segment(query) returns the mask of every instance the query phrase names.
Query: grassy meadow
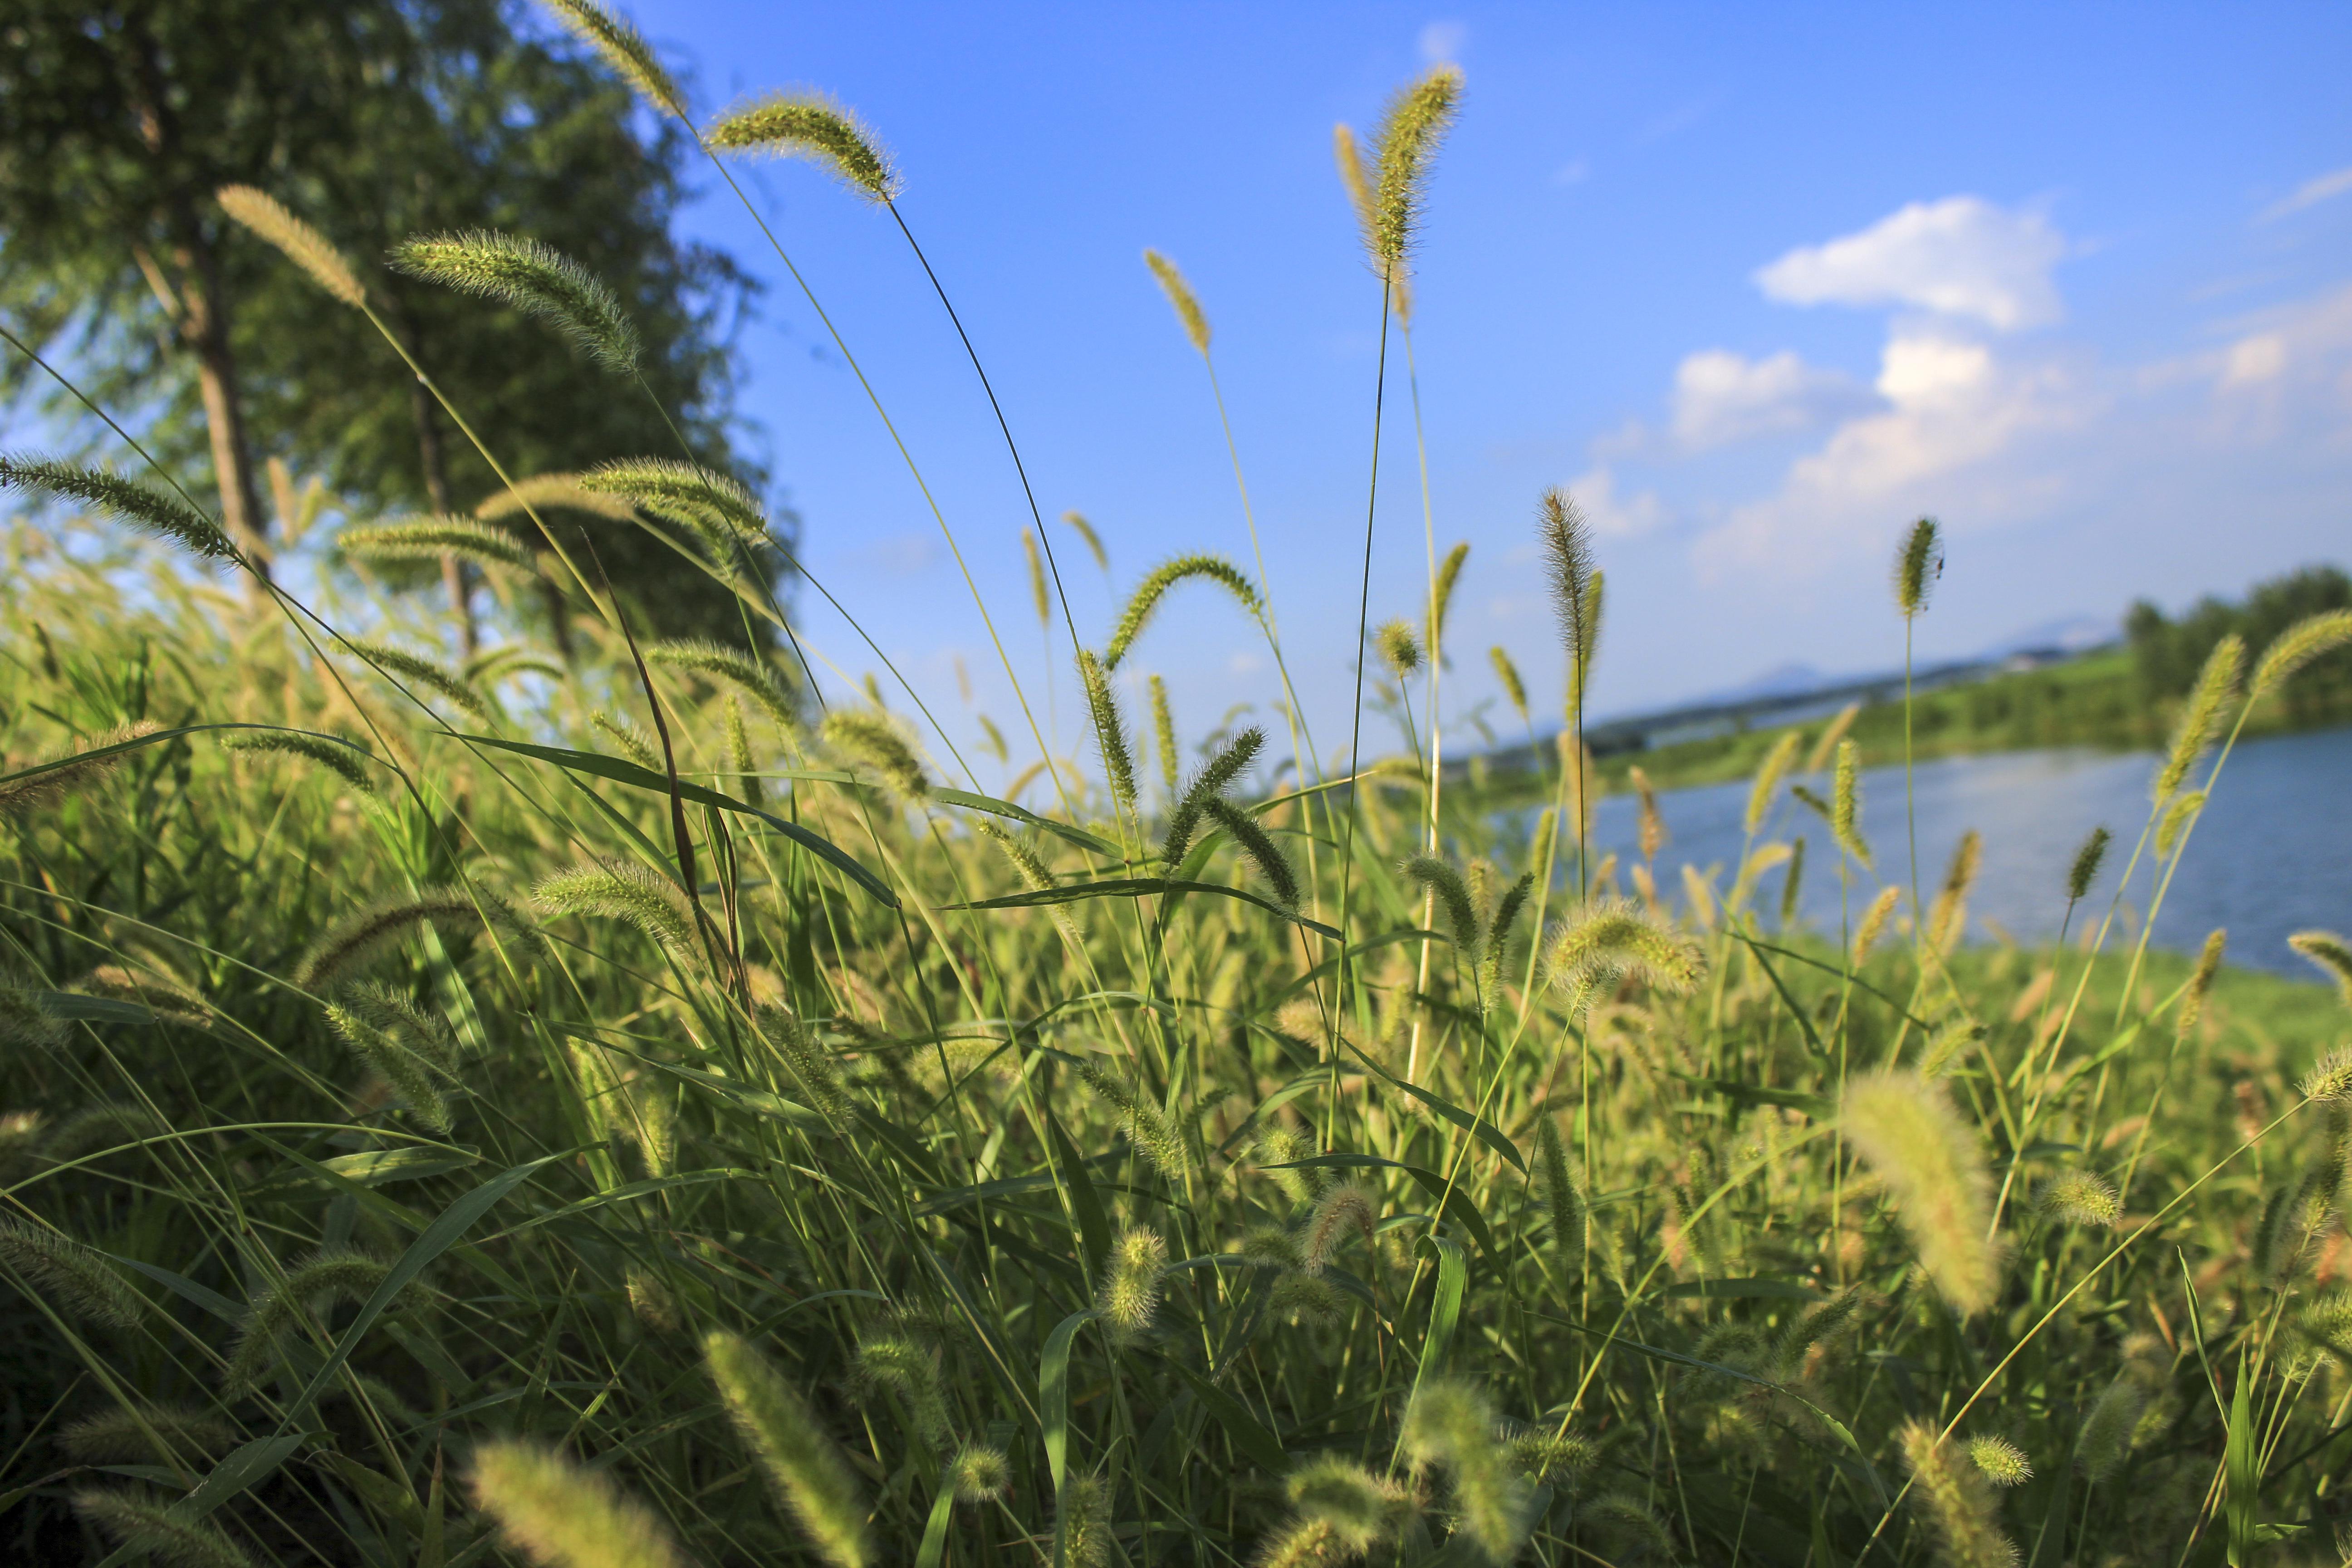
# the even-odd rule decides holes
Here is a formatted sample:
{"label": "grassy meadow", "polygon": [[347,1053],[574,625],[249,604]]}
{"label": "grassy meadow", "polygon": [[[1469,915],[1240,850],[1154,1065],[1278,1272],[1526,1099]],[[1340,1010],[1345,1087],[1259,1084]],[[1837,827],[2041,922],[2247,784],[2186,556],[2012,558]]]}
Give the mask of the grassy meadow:
{"label": "grassy meadow", "polygon": [[[755,500],[724,477],[631,452],[582,476],[517,476],[472,517],[366,522],[308,537],[289,484],[274,549],[320,563],[303,600],[121,437],[113,470],[8,456],[0,489],[56,503],[9,525],[0,626],[0,1555],[21,1563],[662,1568],[674,1563],[1175,1568],[1685,1563],[1774,1565],[2335,1563],[2352,1552],[2352,1246],[2343,1232],[2352,1131],[2352,959],[2338,938],[2301,939],[2326,987],[2145,949],[2113,901],[2126,860],[2175,866],[2205,809],[2228,811],[2227,744],[2306,662],[2352,640],[2352,613],[2315,616],[2259,647],[2223,642],[2171,724],[2147,814],[2048,874],[2068,935],[2048,952],[1964,942],[1973,850],[1929,887],[1886,884],[1903,802],[1854,795],[1861,749],[1812,725],[1754,757],[1747,856],[1725,883],[1672,886],[1580,848],[1596,777],[1570,752],[1532,839],[1509,841],[1435,756],[1448,574],[1371,639],[1367,698],[1413,699],[1423,746],[1330,779],[1287,731],[1194,743],[1161,701],[1125,713],[1116,674],[1138,627],[1224,593],[1276,626],[1268,585],[1242,565],[1186,556],[1146,578],[1112,626],[1064,626],[1090,707],[1091,754],[995,799],[900,688],[821,701],[772,593],[782,565]],[[444,237],[404,249],[400,266],[546,320],[629,394],[625,320],[562,258],[496,237]],[[1407,240],[1454,100],[1444,70],[1402,89],[1358,164],[1374,308],[1403,333]],[[646,529],[738,596],[746,634],[733,646],[651,640],[596,572],[596,529]],[[817,100],[776,99],[699,131],[707,148],[813,156],[890,218],[891,172],[863,129]],[[1561,615],[1572,689],[1591,671],[1602,584],[1571,501],[1537,509]],[[288,281],[370,310],[362,271],[266,197],[228,191],[224,205],[287,256]],[[386,584],[448,556],[509,609],[507,637],[460,663],[445,605]],[[1793,929],[1755,889],[1808,828],[1814,877],[1848,889],[1840,929]],[[679,101],[658,59],[606,12],[562,6],[657,110]],[[1916,527],[1883,613],[1894,653],[1933,578],[1935,529]],[[571,596],[562,639],[522,634],[548,582]],[[1168,268],[1176,323],[1208,352],[1199,304]]]}

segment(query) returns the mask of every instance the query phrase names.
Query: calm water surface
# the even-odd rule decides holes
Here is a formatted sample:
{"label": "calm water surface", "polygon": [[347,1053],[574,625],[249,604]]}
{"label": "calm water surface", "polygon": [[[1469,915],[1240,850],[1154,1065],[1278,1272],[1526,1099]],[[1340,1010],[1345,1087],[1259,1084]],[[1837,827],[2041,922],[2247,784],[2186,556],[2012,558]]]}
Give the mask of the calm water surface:
{"label": "calm water surface", "polygon": [[[2156,945],[2193,952],[2215,926],[2228,929],[2230,962],[2310,979],[2316,973],[2284,944],[2289,933],[2315,927],[2352,932],[2352,728],[2242,742],[2230,758],[2155,921]],[[2117,840],[2086,909],[2102,913],[2149,811],[2148,784],[2158,763],[2151,754],[2063,750],[1935,760],[1916,769],[1915,792],[1922,896],[1930,900],[1961,834],[1972,826],[1983,835],[1982,868],[1969,903],[1971,939],[1989,938],[1988,921],[2027,942],[2055,936],[2064,908],[2063,880],[2073,853],[2094,826],[2106,825]],[[1661,895],[1680,902],[1682,864],[1717,869],[1716,888],[1727,889],[1740,851],[1746,783],[1664,793],[1660,808],[1671,837],[1656,861]],[[1764,837],[1806,836],[1808,861],[1800,888],[1801,919],[1821,930],[1840,929],[1840,890],[1827,824],[1785,795]],[[1908,879],[1903,773],[1899,767],[1865,773],[1861,779],[1861,827],[1884,878]],[[1629,795],[1599,802],[1594,828],[1596,853],[1615,850],[1623,865],[1638,858],[1635,805]],[[2133,931],[2153,898],[2148,853],[2126,890],[2125,906]],[[1783,872],[1767,874],[1757,901],[1767,912],[1779,909]],[[1857,916],[1880,885],[1866,870],[1856,880],[1851,904]],[[1524,829],[1533,813],[1514,813]]]}

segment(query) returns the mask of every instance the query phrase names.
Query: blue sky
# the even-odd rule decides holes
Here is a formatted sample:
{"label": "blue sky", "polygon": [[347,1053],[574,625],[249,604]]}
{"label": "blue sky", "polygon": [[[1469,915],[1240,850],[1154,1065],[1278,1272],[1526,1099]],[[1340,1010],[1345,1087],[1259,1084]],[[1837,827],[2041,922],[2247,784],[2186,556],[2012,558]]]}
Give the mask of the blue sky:
{"label": "blue sky", "polygon": [[[1923,656],[1967,653],[2069,616],[2113,617],[2141,595],[2172,606],[2303,563],[2352,556],[2352,10],[2342,6],[2024,6],[778,5],[639,1],[632,13],[709,112],[766,87],[819,86],[864,115],[904,169],[902,205],[988,365],[1048,518],[1082,510],[1110,546],[1110,581],[1054,525],[1080,632],[1099,645],[1125,587],[1170,552],[1209,549],[1250,565],[1250,546],[1204,372],[1139,257],[1157,246],[1186,268],[1207,310],[1291,668],[1326,759],[1345,741],[1381,305],[1332,167],[1333,122],[1369,129],[1388,90],[1441,58],[1465,71],[1464,115],[1433,181],[1412,335],[1438,548],[1473,546],[1448,637],[1451,743],[1475,740],[1474,713],[1512,733],[1485,654],[1499,642],[1527,670],[1539,715],[1556,712],[1563,682],[1530,541],[1539,490],[1570,484],[1595,522],[1611,593],[1593,707],[1623,712],[1739,683],[1793,661],[1833,671],[1885,668],[1902,647],[1885,584],[1893,541],[1923,510],[1946,523],[1951,564],[1918,637]],[[766,426],[780,489],[804,517],[807,562],[965,742],[980,710],[1018,733],[1009,681],[938,524],[822,326],[743,211],[713,178],[683,221],[772,283],[745,338],[745,410]],[[878,390],[938,499],[1039,718],[1076,748],[1066,640],[1046,658],[1016,537],[1028,515],[985,401],[938,302],[889,219],[801,163],[750,166],[744,183]],[[1199,589],[1174,602],[1127,668],[1165,675],[1190,734],[1280,693],[1270,659],[1241,616]],[[1372,591],[1372,618],[1418,614],[1426,563],[1410,398],[1392,353]],[[851,630],[803,589],[810,639],[852,679],[877,664]]]}

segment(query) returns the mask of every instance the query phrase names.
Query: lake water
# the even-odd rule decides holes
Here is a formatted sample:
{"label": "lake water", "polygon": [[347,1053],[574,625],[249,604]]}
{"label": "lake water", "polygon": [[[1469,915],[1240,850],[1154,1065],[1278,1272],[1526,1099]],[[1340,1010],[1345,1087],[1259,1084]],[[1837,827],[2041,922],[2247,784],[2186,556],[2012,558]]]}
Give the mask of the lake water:
{"label": "lake water", "polygon": [[[2231,756],[2164,900],[2153,931],[2155,945],[2193,952],[2215,926],[2228,929],[2230,963],[2312,979],[2317,973],[2285,945],[2289,933],[2314,928],[2352,932],[2352,728],[2243,742]],[[2095,826],[2107,826],[2116,841],[2085,908],[2095,921],[2103,912],[2149,811],[2148,785],[2158,762],[2150,754],[2062,750],[1937,760],[1916,766],[1915,790],[1922,898],[1931,900],[1962,833],[1972,826],[1982,834],[1982,867],[1969,905],[1971,940],[1988,939],[1987,921],[2027,942],[2054,937],[2064,911],[2063,878],[2074,853]],[[1717,889],[1728,888],[1740,850],[1748,784],[1663,793],[1660,811],[1671,837],[1655,864],[1661,896],[1680,904],[1683,864],[1717,868]],[[1809,839],[1799,903],[1802,921],[1822,931],[1840,930],[1840,890],[1828,825],[1785,794],[1763,837]],[[1883,878],[1908,879],[1903,773],[1898,766],[1861,776],[1861,826]],[[1636,803],[1629,794],[1596,804],[1595,854],[1616,851],[1622,867],[1638,860]],[[2152,846],[2126,893],[2131,932],[2153,898]],[[1756,902],[1769,921],[1779,907],[1784,872],[1776,869],[1763,877]],[[1880,885],[1861,872],[1851,900],[1856,917]]]}

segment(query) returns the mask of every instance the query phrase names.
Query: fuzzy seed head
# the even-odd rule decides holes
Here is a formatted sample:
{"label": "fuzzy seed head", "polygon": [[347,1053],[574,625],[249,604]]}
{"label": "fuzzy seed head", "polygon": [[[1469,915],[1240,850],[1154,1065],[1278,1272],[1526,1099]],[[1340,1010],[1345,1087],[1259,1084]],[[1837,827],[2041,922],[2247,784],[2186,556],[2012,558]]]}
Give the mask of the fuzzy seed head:
{"label": "fuzzy seed head", "polygon": [[1139,795],[1133,756],[1129,734],[1109,677],[1109,667],[1098,660],[1090,649],[1080,648],[1077,654],[1077,664],[1096,742],[1115,807],[1121,810],[1134,810]]}
{"label": "fuzzy seed head", "polygon": [[577,866],[542,879],[532,890],[533,902],[551,915],[590,916],[622,921],[677,955],[688,955],[695,950],[695,924],[681,892],[670,879],[638,862],[610,859]]}
{"label": "fuzzy seed head", "polygon": [[2210,933],[2201,949],[2199,961],[2183,992],[2176,1019],[2176,1039],[2185,1039],[2199,1023],[2207,999],[2221,965],[2226,945],[2226,929],[2217,929]]}
{"label": "fuzzy seed head", "polygon": [[1302,1521],[1327,1527],[1350,1555],[1360,1552],[1391,1535],[1399,1521],[1405,1493],[1401,1487],[1338,1455],[1327,1453],[1298,1465],[1285,1480],[1286,1492]]}
{"label": "fuzzy seed head", "polygon": [[2089,1479],[2095,1483],[2111,1480],[2122,1468],[2131,1451],[2133,1439],[2148,1401],[2148,1391],[2142,1381],[2128,1371],[2115,1379],[2094,1404],[2077,1436],[2075,1461]]}
{"label": "fuzzy seed head", "polygon": [[715,1331],[704,1339],[705,1364],[740,1436],[753,1454],[779,1498],[792,1512],[817,1555],[833,1568],[866,1568],[876,1556],[866,1524],[867,1508],[854,1472],[837,1447],[822,1429],[814,1413],[766,1357],[743,1338]]}
{"label": "fuzzy seed head", "polygon": [[1867,867],[1872,862],[1868,845],[1860,835],[1858,824],[1859,809],[1858,788],[1859,750],[1851,739],[1840,741],[1836,752],[1833,782],[1832,821],[1832,832],[1842,848],[1856,861]]}
{"label": "fuzzy seed head", "polygon": [[2115,1186],[2100,1175],[2086,1171],[2074,1170],[2062,1173],[2044,1187],[2037,1203],[2043,1214],[2064,1223],[2087,1226],[2112,1227],[2120,1216],[2120,1197]]}
{"label": "fuzzy seed head", "polygon": [[1225,558],[1206,554],[1179,556],[1155,568],[1138,585],[1123,607],[1100,662],[1106,669],[1114,671],[1150,623],[1168,593],[1181,582],[1202,580],[1222,588],[1254,621],[1263,624],[1265,613],[1263,601],[1248,577]]}
{"label": "fuzzy seed head", "polygon": [[216,522],[178,500],[104,470],[33,454],[0,454],[0,491],[23,490],[70,501],[184,547],[203,558],[236,560],[236,551]]}
{"label": "fuzzy seed head", "polygon": [[1422,649],[1410,625],[1402,619],[1391,619],[1375,629],[1374,641],[1379,656],[1394,679],[1402,681],[1419,668],[1422,661]]}
{"label": "fuzzy seed head", "polygon": [[2352,943],[2336,932],[2314,930],[2293,933],[2288,939],[2288,944],[2295,952],[2319,968],[2336,983],[2347,1005],[2352,1005]]}
{"label": "fuzzy seed head", "polygon": [[118,1406],[67,1425],[58,1434],[58,1446],[73,1462],[89,1465],[174,1463],[187,1466],[192,1459],[222,1456],[237,1444],[237,1435],[228,1424],[213,1414],[189,1406],[143,1405],[136,1411]]}
{"label": "fuzzy seed head", "polygon": [[2313,615],[2289,627],[2269,645],[2257,667],[2248,692],[2250,701],[2259,701],[2314,659],[2352,643],[2352,610],[2336,609]]}
{"label": "fuzzy seed head", "polygon": [[282,1334],[298,1327],[313,1305],[367,1299],[387,1278],[390,1267],[377,1258],[349,1249],[325,1250],[271,1284],[252,1300],[240,1326],[238,1341],[224,1379],[228,1389],[250,1390],[269,1368]]}
{"label": "fuzzy seed head", "polygon": [[1088,549],[1099,570],[1108,574],[1109,568],[1107,549],[1097,530],[1085,516],[1075,510],[1066,510],[1062,516],[1062,521],[1078,533]]}
{"label": "fuzzy seed head", "polygon": [[1910,1073],[1889,1071],[1857,1079],[1848,1087],[1840,1110],[1844,1134],[1858,1154],[1885,1183],[1924,1270],[1943,1298],[1963,1317],[1990,1306],[1999,1290],[2000,1251],[1987,1237],[1990,1220],[1990,1185],[1979,1137],[1962,1121],[1941,1088]]}
{"label": "fuzzy seed head", "polygon": [[1056,1529],[1062,1540],[1062,1558],[1067,1568],[1108,1568],[1114,1549],[1111,1488],[1100,1475],[1069,1477],[1058,1501]]}
{"label": "fuzzy seed head", "polygon": [[2103,826],[2095,828],[2079,847],[2070,864],[2066,879],[2066,893],[2070,903],[2081,900],[2093,886],[2104,863],[2112,841],[2110,831]]}
{"label": "fuzzy seed head", "polygon": [[1463,75],[1455,66],[1439,66],[1391,99],[1374,135],[1372,162],[1377,174],[1370,198],[1370,248],[1373,263],[1387,277],[1400,271],[1419,229],[1430,166],[1458,110]]}
{"label": "fuzzy seed head", "polygon": [[2299,1091],[2306,1101],[2328,1103],[2352,1100],[2352,1045],[2336,1048],[2307,1072],[2298,1084]]}
{"label": "fuzzy seed head", "polygon": [[866,765],[891,794],[903,802],[919,802],[929,796],[929,784],[919,758],[895,726],[880,714],[839,708],[827,714],[821,732],[827,744]]}
{"label": "fuzzy seed head", "polygon": [[571,510],[625,523],[635,518],[635,505],[621,496],[593,491],[582,485],[582,476],[565,472],[549,472],[524,479],[492,492],[474,507],[473,515],[478,521],[488,521],[550,510]]}
{"label": "fuzzy seed head", "polygon": [[128,1552],[140,1554],[168,1568],[253,1568],[252,1559],[216,1526],[177,1509],[166,1507],[134,1490],[89,1488],[71,1494],[73,1510],[115,1541]]}
{"label": "fuzzy seed head", "polygon": [[604,462],[578,475],[574,482],[581,490],[592,495],[614,498],[695,531],[721,563],[730,559],[735,546],[754,547],[769,542],[771,523],[762,503],[750,489],[730,476],[685,460],[654,458],[634,458]]}
{"label": "fuzzy seed head", "polygon": [[1632,979],[1670,994],[1689,994],[1707,971],[1705,951],[1644,907],[1623,900],[1603,898],[1589,900],[1556,930],[1547,959],[1551,982],[1577,998],[1578,1012],[1602,988]]}
{"label": "fuzzy seed head", "polygon": [[94,754],[151,734],[160,727],[151,721],[142,721],[96,738],[98,742],[82,752],[43,766],[40,771],[0,784],[0,813],[12,815],[55,803],[82,791],[111,773],[123,762],[125,753]]}
{"label": "fuzzy seed head", "polygon": [[1775,800],[1780,784],[1795,763],[1801,742],[1801,732],[1792,730],[1783,735],[1760,765],[1751,786],[1744,824],[1746,833],[1752,837],[1760,831]]}
{"label": "fuzzy seed head", "polygon": [[1275,901],[1286,910],[1297,910],[1302,896],[1302,889],[1289,858],[1254,815],[1221,797],[1211,797],[1201,804],[1202,813],[1232,838],[1244,859],[1257,872]]}
{"label": "fuzzy seed head", "polygon": [[1897,555],[1895,576],[1895,595],[1899,611],[1907,618],[1914,617],[1925,608],[1943,566],[1938,524],[1932,519],[1922,517],[1909,528]]}
{"label": "fuzzy seed head", "polygon": [[737,108],[712,123],[704,132],[704,141],[716,150],[802,158],[826,169],[855,193],[876,204],[888,205],[901,190],[900,177],[877,139],[848,109],[818,93],[777,94]]}
{"label": "fuzzy seed head", "polygon": [[1181,762],[1172,713],[1164,679],[1155,673],[1149,679],[1149,692],[1154,731],[1155,750],[1167,798],[1172,807],[1178,796]]}
{"label": "fuzzy seed head", "polygon": [[798,716],[790,692],[772,667],[740,649],[704,639],[667,639],[645,645],[642,651],[648,664],[688,671],[715,685],[731,687],[752,699],[779,728],[790,734],[798,729]]}
{"label": "fuzzy seed head", "polygon": [[1407,1409],[1398,1447],[1416,1468],[1442,1468],[1450,1473],[1454,1503],[1462,1516],[1461,1531],[1492,1564],[1508,1563],[1525,1541],[1532,1490],[1498,1436],[1498,1421],[1486,1396],[1465,1382],[1442,1379],[1423,1383]]}
{"label": "fuzzy seed head", "polygon": [[1141,1335],[1151,1327],[1158,1307],[1168,1258],[1167,1244],[1158,1231],[1131,1226],[1120,1234],[1111,1247],[1097,1303],[1105,1320],[1123,1335]]}
{"label": "fuzzy seed head", "polygon": [[1440,661],[1450,604],[1470,550],[1468,542],[1460,542],[1455,544],[1438,566],[1431,596],[1431,609],[1423,641],[1433,663]]}
{"label": "fuzzy seed head", "polygon": [[1552,487],[1538,499],[1538,527],[1549,588],[1571,669],[1571,682],[1580,689],[1582,669],[1589,665],[1596,645],[1597,627],[1591,624],[1591,585],[1595,574],[1590,526],[1571,495],[1562,488]]}
{"label": "fuzzy seed head", "polygon": [[69,1315],[103,1326],[127,1330],[136,1326],[147,1306],[112,1263],[95,1249],[58,1231],[10,1215],[0,1215],[0,1258]]}
{"label": "fuzzy seed head", "polygon": [[1337,1184],[1320,1198],[1308,1223],[1302,1250],[1301,1268],[1309,1275],[1321,1275],[1349,1235],[1360,1235],[1368,1248],[1372,1245],[1376,1214],[1370,1194],[1358,1183]]}
{"label": "fuzzy seed head", "polygon": [[407,689],[407,696],[421,702],[415,689],[423,688],[474,716],[488,719],[490,708],[481,693],[457,673],[426,658],[384,643],[341,637],[343,648],[370,667],[382,679]]}
{"label": "fuzzy seed head", "polygon": [[479,565],[527,571],[533,567],[533,553],[515,533],[470,518],[439,516],[427,520],[405,521],[358,526],[340,531],[333,542],[347,556],[368,563],[436,561],[450,554]]}
{"label": "fuzzy seed head", "polygon": [[1588,1206],[1585,1194],[1570,1163],[1555,1118],[1545,1114],[1537,1125],[1538,1172],[1549,1223],[1560,1259],[1570,1267],[1580,1267],[1588,1224]]}
{"label": "fuzzy seed head", "polygon": [[1111,1107],[1137,1149],[1168,1180],[1180,1184],[1192,1166],[1191,1152],[1182,1135],[1139,1089],[1090,1062],[1078,1067],[1079,1076],[1097,1096]]}
{"label": "fuzzy seed head", "polygon": [[1192,346],[1205,357],[1210,353],[1211,326],[1191,286],[1174,262],[1156,249],[1147,248],[1143,253],[1143,258],[1176,310]]}
{"label": "fuzzy seed head", "polygon": [[1913,1421],[1903,1427],[1898,1439],[1915,1482],[1915,1490],[1933,1527],[1939,1562],[1947,1568],[2013,1568],[2019,1559],[2017,1550],[1999,1527],[1998,1506],[1988,1478],[1975,1465],[1962,1460],[1953,1444],[1939,1444],[1937,1428],[1930,1422]]}
{"label": "fuzzy seed head", "polygon": [[325,237],[271,196],[247,184],[226,184],[215,191],[215,199],[231,218],[282,252],[328,294],[353,309],[365,308],[365,292],[347,261]]}
{"label": "fuzzy seed head", "polygon": [[2021,1485],[2032,1479],[2034,1472],[2029,1459],[2022,1450],[2008,1439],[1995,1435],[1979,1435],[1970,1439],[1969,1445],[1969,1457],[1980,1473],[1995,1486],[2007,1488]]}
{"label": "fuzzy seed head", "polygon": [[471,231],[408,239],[394,247],[391,263],[396,271],[518,310],[548,325],[611,374],[628,375],[637,371],[641,344],[635,326],[614,291],[578,263],[534,239],[490,231]]}
{"label": "fuzzy seed head", "polygon": [[294,971],[295,984],[314,993],[333,984],[383,945],[425,921],[478,921],[481,918],[474,898],[459,888],[443,886],[424,888],[415,897],[370,905],[334,923],[307,952]]}
{"label": "fuzzy seed head", "polygon": [[683,98],[676,83],[640,33],[598,0],[545,0],[572,31],[599,52],[612,68],[649,102],[684,121],[687,117]]}
{"label": "fuzzy seed head", "polygon": [[2216,643],[2182,707],[2166,760],[2152,784],[2151,796],[2158,805],[2167,803],[2180,787],[2200,754],[2215,737],[2222,710],[2235,692],[2244,657],[2244,644],[2236,634],[2230,634]]}
{"label": "fuzzy seed head", "polygon": [[1008,1458],[1003,1450],[988,1444],[966,1444],[957,1454],[952,1466],[952,1487],[959,1500],[971,1504],[999,1501],[1007,1494],[1012,1480]]}
{"label": "fuzzy seed head", "polygon": [[1490,662],[1510,704],[1525,723],[1530,720],[1530,712],[1525,683],[1517,668],[1501,645],[1495,645],[1489,651]]}
{"label": "fuzzy seed head", "polygon": [[478,1506],[496,1520],[506,1541],[540,1568],[683,1568],[683,1559],[667,1529],[649,1510],[623,1494],[607,1472],[583,1468],[554,1450],[534,1443],[509,1441],[485,1444],[476,1450],[471,1481]]}

